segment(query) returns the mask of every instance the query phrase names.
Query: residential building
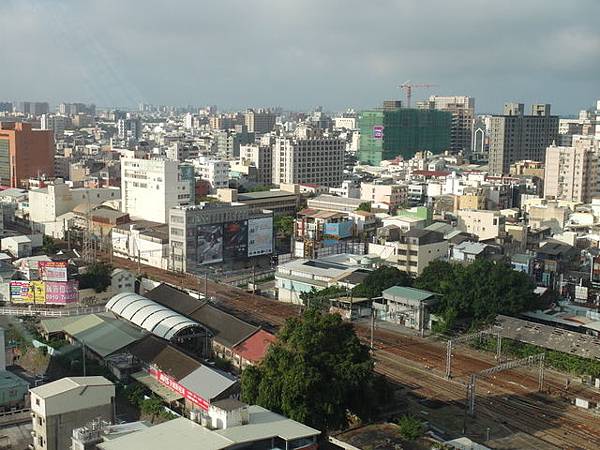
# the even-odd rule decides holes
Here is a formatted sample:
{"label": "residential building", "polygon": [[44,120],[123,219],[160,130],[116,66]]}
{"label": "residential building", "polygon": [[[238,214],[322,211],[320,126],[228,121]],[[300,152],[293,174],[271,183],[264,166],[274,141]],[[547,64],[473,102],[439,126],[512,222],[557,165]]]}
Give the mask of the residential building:
{"label": "residential building", "polygon": [[572,210],[565,206],[561,206],[557,201],[550,201],[543,204],[529,206],[527,211],[529,224],[532,229],[550,228],[553,234],[561,233],[563,231]]}
{"label": "residential building", "polygon": [[176,206],[194,205],[195,201],[195,183],[193,166],[175,161],[164,159],[142,159],[125,155],[121,160],[121,175],[122,211],[128,213],[132,219],[140,219],[163,223],[167,223],[170,209]]}
{"label": "residential building", "polygon": [[271,145],[247,144],[245,145],[240,145],[240,163],[244,165],[249,165],[256,168],[255,183],[261,185],[271,185],[273,181],[273,169],[272,165],[273,161],[273,149]]}
{"label": "residential building", "polygon": [[182,417],[147,428],[137,426],[133,432],[127,432],[111,436],[108,426],[98,436],[104,436],[96,447],[100,450],[161,450],[167,448],[181,449],[188,448],[207,450],[225,450],[276,449],[299,450],[318,450],[317,439],[321,432],[256,405],[248,405],[236,400],[228,399],[216,402],[205,412],[193,415],[194,420]]}
{"label": "residential building", "polygon": [[193,162],[196,174],[200,179],[209,183],[211,193],[216,193],[218,189],[228,188],[229,182],[230,163],[228,161],[211,159],[205,157],[201,157]]}
{"label": "residential building", "polygon": [[[352,275],[360,280],[367,276],[377,263],[376,259],[360,255],[343,253],[334,255],[321,257],[317,259],[300,258],[278,265],[275,280],[279,301],[297,304],[303,304],[300,294],[309,292],[313,289],[321,290],[331,286],[337,286],[350,288],[354,286],[343,281]],[[355,285],[361,282],[355,280]]]}
{"label": "residential building", "polygon": [[214,136],[216,144],[216,153],[219,158],[228,159],[237,159],[240,155],[240,146],[243,145],[254,143],[255,137],[254,133],[249,133],[245,126],[234,129],[226,129],[214,132]]}
{"label": "residential building", "polygon": [[54,176],[54,145],[53,132],[49,130],[33,130],[31,124],[20,122],[0,122],[0,185],[15,187],[25,187],[29,178],[50,177]]}
{"label": "residential building", "polygon": [[482,241],[504,237],[506,233],[505,228],[505,217],[498,211],[478,210],[461,210],[457,211],[457,228],[462,231],[475,235]]}
{"label": "residential building", "polygon": [[345,140],[326,136],[315,130],[307,129],[299,132],[294,137],[276,137],[273,152],[273,169],[272,182],[277,185],[284,184],[311,184],[334,187],[342,184],[345,159]]}
{"label": "residential building", "polygon": [[171,248],[173,270],[191,273],[202,273],[202,265],[218,263],[235,263],[242,264],[250,258],[273,254],[273,212],[266,210],[259,212],[247,205],[240,203],[215,203],[204,203],[194,206],[171,208],[169,215],[170,226],[169,233],[169,241]]}
{"label": "residential building", "polygon": [[139,118],[129,117],[131,118],[121,119],[117,121],[117,134],[118,138],[124,140],[128,139],[134,142],[138,141],[140,139],[142,132],[142,124]]}
{"label": "residential building", "polygon": [[446,258],[448,254],[448,241],[444,239],[443,234],[439,232],[415,228],[405,231],[401,231],[396,226],[397,232],[385,238],[379,238],[376,243],[369,243],[368,248],[368,254],[377,256],[382,260],[415,277],[421,274],[430,263],[435,260]]}
{"label": "residential building", "polygon": [[263,109],[254,110],[249,108],[244,114],[244,122],[248,132],[260,134],[269,133],[273,130],[276,120],[276,115],[270,111]]}
{"label": "residential building", "polygon": [[600,190],[600,176],[598,150],[589,145],[587,141],[579,141],[575,146],[563,147],[552,145],[546,149],[544,185],[544,197],[548,199],[564,200],[585,203],[591,203],[592,197],[598,194]]}
{"label": "residential building", "polygon": [[408,186],[404,184],[363,183],[361,183],[360,192],[360,200],[371,203],[376,209],[388,209],[384,212],[395,213],[398,207],[405,206],[408,202]]}
{"label": "residential building", "polygon": [[59,115],[55,115],[43,114],[40,119],[40,128],[43,130],[53,130],[53,135],[55,140],[63,138],[65,129],[67,122],[67,117]]}
{"label": "residential building", "polygon": [[384,320],[423,332],[428,329],[431,329],[432,321],[431,310],[439,300],[439,295],[428,291],[408,287],[396,286],[383,290],[381,299],[373,302],[373,308],[376,315]]}
{"label": "residential building", "polygon": [[170,266],[170,260],[171,254],[169,244],[169,234],[168,225],[161,223],[157,223],[145,221],[139,221],[132,223],[127,223],[114,227],[110,236],[113,254],[118,257],[130,259],[139,263],[167,270]]}
{"label": "residential building", "polygon": [[316,197],[308,199],[307,204],[309,208],[337,212],[351,212],[356,211],[361,204],[365,202],[363,199],[339,197],[331,195],[323,194]]}
{"label": "residential building", "polygon": [[517,161],[510,166],[510,175],[515,176],[522,176],[537,177],[544,180],[544,162],[527,160],[521,160]]}
{"label": "residential building", "polygon": [[[222,202],[231,203],[240,203],[248,206],[255,211],[269,210],[273,212],[274,216],[287,215],[295,215],[300,204],[300,194],[296,192],[292,189],[288,190],[283,189],[279,190],[260,191],[243,193],[238,193],[236,189],[225,188],[217,190],[217,199]],[[289,188],[289,186],[283,185],[281,187]]]}
{"label": "residential building", "polygon": [[429,109],[414,109],[395,107],[370,110],[361,112],[358,117],[358,127],[360,131],[360,143],[357,157],[360,162],[368,164],[377,165],[384,160],[391,160],[399,156],[409,160],[417,152],[425,149],[437,155],[450,148],[452,121],[452,113],[448,112]]}
{"label": "residential building", "polygon": [[510,165],[517,161],[527,159],[537,161],[544,161],[546,148],[558,139],[558,129],[559,117],[550,114],[550,104],[532,104],[531,115],[524,115],[524,105],[520,103],[506,103],[502,115],[495,115],[491,117],[490,128],[489,169],[491,174],[500,175],[509,173]]}
{"label": "residential building", "polygon": [[315,258],[317,250],[323,247],[332,246],[350,239],[355,235],[355,230],[354,221],[349,217],[348,213],[337,212],[329,210],[319,210],[310,207],[298,212],[296,222],[295,220],[294,241],[295,239],[293,252],[296,257],[310,257]]}
{"label": "residential building", "polygon": [[475,98],[466,96],[430,96],[428,101],[423,103],[421,107],[431,109],[450,112],[452,116],[450,143],[449,149],[454,152],[463,152],[463,154],[470,153],[472,146],[474,119],[475,121]]}
{"label": "residential building", "polygon": [[23,101],[15,103],[15,112],[21,113],[27,115],[36,116],[34,117],[40,116],[43,114],[49,114],[49,106],[48,102],[36,102]]}
{"label": "residential building", "polygon": [[33,450],[64,450],[70,448],[72,431],[95,419],[100,418],[113,422],[115,418],[115,387],[113,383],[101,376],[93,376],[91,377],[75,377],[65,378],[30,389],[31,405],[33,446]]}
{"label": "residential building", "polygon": [[66,116],[74,116],[80,114],[85,114],[89,115],[93,117],[96,115],[96,107],[94,104],[74,103],[64,103],[59,104],[58,109],[59,114]]}
{"label": "residential building", "polygon": [[32,189],[29,193],[29,218],[34,228],[46,234],[63,239],[65,230],[68,225],[67,221],[74,219],[75,215],[74,210],[79,206],[86,208],[86,213],[93,207],[108,201],[118,201],[121,197],[121,189],[112,187],[104,188],[72,188],[58,177],[54,182],[41,189]]}

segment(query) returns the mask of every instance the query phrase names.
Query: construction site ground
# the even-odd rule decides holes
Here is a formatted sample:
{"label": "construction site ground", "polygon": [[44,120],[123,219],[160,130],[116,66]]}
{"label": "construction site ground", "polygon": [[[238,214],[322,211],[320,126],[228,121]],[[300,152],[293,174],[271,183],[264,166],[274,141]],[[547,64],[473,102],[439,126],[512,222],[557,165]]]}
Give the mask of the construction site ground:
{"label": "construction site ground", "polygon": [[[565,382],[568,376],[547,370],[543,393],[538,393],[538,373],[530,369],[516,369],[503,372],[477,382],[475,417],[465,417],[466,382],[469,375],[498,364],[493,355],[477,351],[464,345],[458,346],[454,350],[452,380],[446,380],[444,375],[446,348],[445,342],[404,333],[386,326],[375,329],[374,356],[377,371],[387,376],[404,394],[406,411],[417,414],[450,438],[465,435],[492,448],[579,449],[600,449],[600,416],[589,410],[583,410],[572,405],[577,396],[600,404],[600,392],[574,382],[565,390]],[[252,294],[240,289],[210,281],[205,287],[204,279],[166,271],[143,265],[140,270],[150,278],[202,293],[206,291],[214,299],[215,305],[241,318],[275,332],[289,317],[300,314],[298,306],[286,304]],[[356,324],[357,333],[367,344],[370,340],[370,329],[368,323]],[[137,262],[117,258],[112,261],[115,266],[137,270]]]}

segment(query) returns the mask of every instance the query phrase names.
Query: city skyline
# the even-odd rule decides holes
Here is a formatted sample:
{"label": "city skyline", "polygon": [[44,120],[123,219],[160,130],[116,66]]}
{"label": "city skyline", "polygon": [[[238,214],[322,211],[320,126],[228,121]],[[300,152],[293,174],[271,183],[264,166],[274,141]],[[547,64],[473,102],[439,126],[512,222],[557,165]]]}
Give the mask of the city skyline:
{"label": "city skyline", "polygon": [[174,8],[157,1],[118,3],[112,0],[100,4],[79,2],[4,1],[0,8],[0,38],[16,44],[5,47],[6,68],[0,76],[4,100],[76,101],[93,102],[101,106],[135,106],[140,102],[174,105],[216,104],[227,110],[279,105],[286,109],[309,110],[320,104],[327,110],[360,109],[376,106],[384,99],[404,97],[397,86],[407,80],[439,85],[435,88],[414,90],[414,101],[432,95],[468,95],[476,98],[477,112],[499,112],[505,102],[550,103],[558,114],[569,115],[591,106],[596,95],[600,70],[600,32],[593,22],[600,12],[600,3],[588,0],[553,5],[540,1],[494,3],[465,0],[458,2],[386,2],[383,9],[366,2],[310,1],[294,4],[268,1],[250,2],[230,1],[217,4],[181,1]]}

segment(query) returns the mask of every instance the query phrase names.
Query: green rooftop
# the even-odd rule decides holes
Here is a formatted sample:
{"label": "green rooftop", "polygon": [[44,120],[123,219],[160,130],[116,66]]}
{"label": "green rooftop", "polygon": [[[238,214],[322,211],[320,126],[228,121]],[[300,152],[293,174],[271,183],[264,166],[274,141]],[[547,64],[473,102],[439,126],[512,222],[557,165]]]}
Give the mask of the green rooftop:
{"label": "green rooftop", "polygon": [[383,291],[384,296],[400,297],[409,300],[418,302],[426,300],[437,294],[424,290],[414,288],[399,286],[393,286]]}

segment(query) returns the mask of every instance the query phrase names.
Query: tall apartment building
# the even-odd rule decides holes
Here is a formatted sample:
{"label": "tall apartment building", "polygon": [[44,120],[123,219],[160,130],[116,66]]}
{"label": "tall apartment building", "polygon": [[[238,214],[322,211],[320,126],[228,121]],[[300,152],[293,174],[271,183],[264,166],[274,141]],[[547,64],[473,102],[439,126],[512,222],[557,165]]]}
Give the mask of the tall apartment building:
{"label": "tall apartment building", "polygon": [[67,124],[67,117],[60,115],[55,115],[43,114],[40,119],[40,128],[43,130],[53,130],[53,135],[55,140],[63,138],[64,134],[65,128]]}
{"label": "tall apartment building", "polygon": [[276,121],[276,115],[269,110],[261,109],[256,110],[250,109],[244,113],[244,122],[248,132],[258,133],[259,134],[270,133],[274,128]]}
{"label": "tall apartment building", "polygon": [[363,163],[374,165],[379,165],[381,161],[394,159],[398,156],[408,159],[412,158],[417,152],[426,150],[438,154],[449,149],[451,141],[452,113],[433,109],[421,109],[399,108],[400,102],[384,102],[384,107],[380,109],[369,110],[361,112],[358,117],[358,127],[360,131],[360,143],[356,158]]}
{"label": "tall apartment building", "polygon": [[59,104],[58,109],[59,114],[66,116],[72,116],[80,114],[86,114],[94,117],[96,113],[96,107],[94,104],[74,103],[64,103]]}
{"label": "tall apartment building", "polygon": [[475,98],[466,96],[430,96],[428,101],[423,103],[421,106],[431,109],[450,112],[452,116],[450,143],[450,150],[457,152],[461,151],[465,154],[470,151],[472,144],[473,129],[475,116]]}
{"label": "tall apartment building", "polygon": [[160,223],[167,223],[170,208],[177,206],[193,205],[195,201],[195,183],[193,166],[176,161],[164,159],[142,159],[125,155],[121,160],[121,179],[122,211],[128,213],[133,219],[142,219]]}
{"label": "tall apartment building", "polygon": [[245,126],[239,126],[234,130],[228,129],[214,132],[214,135],[217,149],[216,150],[217,156],[221,158],[228,159],[238,158],[240,153],[240,146],[242,145],[249,144],[254,142],[254,133],[250,133]]}
{"label": "tall apartment building", "polygon": [[544,180],[544,198],[586,203],[591,203],[592,197],[598,194],[600,185],[600,177],[598,150],[593,148],[589,141],[577,141],[575,146],[564,147],[552,145],[546,149]]}
{"label": "tall apartment building", "polygon": [[457,210],[457,228],[462,231],[476,235],[480,241],[483,241],[500,237],[504,237],[506,233],[505,228],[506,218],[501,215],[499,211],[479,210],[471,209]]}
{"label": "tall apartment building", "polygon": [[33,130],[31,124],[19,122],[0,123],[0,185],[15,187],[22,187],[26,185],[28,179],[44,175],[50,177],[54,176],[54,154],[55,150],[53,132],[49,130]]}
{"label": "tall apartment building", "polygon": [[43,114],[49,114],[49,104],[46,102],[31,102],[23,101],[15,103],[15,112],[35,116],[39,116]]}
{"label": "tall apartment building", "polygon": [[33,450],[63,450],[71,448],[71,438],[73,430],[83,426],[93,420],[100,418],[111,422],[115,421],[115,387],[113,383],[101,376],[93,376],[89,377],[77,377],[65,378],[30,389],[33,445]]}
{"label": "tall apartment building", "polygon": [[127,118],[125,119],[119,119],[117,122],[117,135],[119,139],[131,139],[135,141],[139,140],[141,136],[142,132],[142,126],[141,122],[139,118]]}
{"label": "tall apartment building", "polygon": [[524,115],[524,105],[520,103],[506,103],[504,107],[503,115],[492,115],[490,126],[489,169],[490,173],[497,175],[508,174],[512,163],[522,160],[544,161],[546,148],[558,139],[559,117],[550,115],[550,104],[532,104],[531,115]]}
{"label": "tall apartment building", "polygon": [[207,181],[210,185],[211,193],[215,193],[218,189],[227,188],[229,185],[229,175],[230,165],[228,161],[210,159],[205,157],[201,157],[193,161],[197,176],[201,179]]}
{"label": "tall apartment building", "polygon": [[333,187],[339,186],[343,179],[345,148],[346,144],[344,140],[323,135],[315,130],[307,129],[299,129],[294,136],[276,138],[273,153],[273,184],[310,184]]}
{"label": "tall apartment building", "polygon": [[273,147],[269,145],[256,144],[240,145],[240,163],[246,165],[253,165],[256,169],[256,184],[267,185],[272,184],[273,176]]}

